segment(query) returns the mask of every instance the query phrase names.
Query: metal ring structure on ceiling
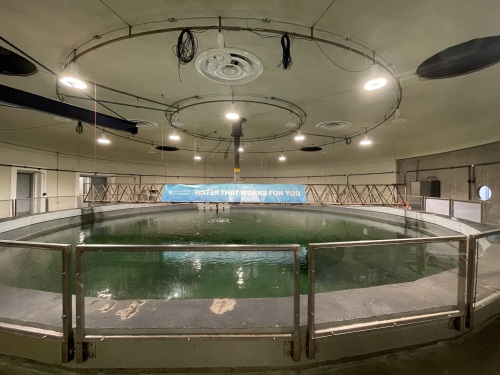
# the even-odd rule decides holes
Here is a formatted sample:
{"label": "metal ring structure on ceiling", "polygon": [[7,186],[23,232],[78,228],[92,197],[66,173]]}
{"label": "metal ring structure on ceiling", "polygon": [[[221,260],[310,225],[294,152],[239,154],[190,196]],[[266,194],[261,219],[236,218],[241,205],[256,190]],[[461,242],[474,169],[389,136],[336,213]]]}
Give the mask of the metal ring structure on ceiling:
{"label": "metal ring structure on ceiling", "polygon": [[[224,31],[234,31],[238,32],[243,31],[254,33],[263,33],[278,37],[286,33],[291,37],[299,39],[328,45],[351,52],[366,59],[377,65],[392,77],[397,87],[397,101],[384,118],[375,122],[373,126],[369,127],[366,131],[351,135],[347,138],[351,139],[364,134],[378,127],[387,121],[394,113],[396,109],[400,104],[402,99],[402,89],[399,78],[392,64],[388,62],[374,50],[346,36],[333,32],[295,23],[279,21],[278,20],[238,17],[202,17],[178,19],[172,18],[111,30],[101,35],[97,35],[82,44],[73,50],[64,61],[61,66],[61,70],[64,70],[68,65],[91,52],[99,49],[111,44],[131,39],[150,35],[175,32],[180,32],[187,28],[193,31],[197,31],[202,32],[210,30]],[[307,29],[311,32],[307,34],[293,32],[283,29],[277,29],[242,26],[224,26],[221,22],[226,19],[245,21],[259,21],[265,23],[271,22]],[[180,21],[201,20],[199,19],[217,20],[218,25],[199,26],[193,25],[187,25],[180,27],[162,28],[133,33],[134,27],[155,23],[168,22],[174,23]],[[87,44],[101,39],[107,35],[121,30],[127,30],[127,34],[119,37],[115,37],[87,48],[82,48]],[[315,30],[343,40],[366,50],[366,52],[352,46],[343,44],[335,41],[317,37],[314,34]],[[200,135],[191,134],[183,129],[184,133],[199,137]],[[257,140],[265,140],[274,138],[275,137],[256,139]],[[174,105],[161,103],[171,108]],[[120,91],[110,88],[102,87],[114,91]],[[142,100],[155,102],[146,98]],[[329,138],[335,139],[338,137],[330,137]],[[213,138],[219,141],[220,138]],[[290,149],[289,151],[293,151],[296,149]],[[130,94],[121,92],[126,95]],[[287,135],[294,132],[284,134]]]}
{"label": "metal ring structure on ceiling", "polygon": [[[343,37],[344,40],[354,43],[366,49],[366,52],[338,42],[314,36],[314,27],[291,23],[281,22],[281,23],[309,29],[311,33],[308,35],[279,29],[257,28],[238,26],[225,26],[220,23],[225,17],[197,17],[205,19],[218,19],[219,25],[197,26],[188,26],[156,29],[134,33],[132,31],[135,26],[129,26],[127,35],[116,37],[79,51],[80,47],[73,50],[62,64],[62,70],[72,62],[75,62],[84,55],[108,45],[134,38],[157,34],[175,32],[179,32],[185,29],[189,29],[193,31],[223,30],[228,31],[245,31],[253,33],[257,32],[271,34],[276,36],[280,36],[286,33],[291,37],[302,39],[329,45],[349,51],[369,60],[374,64],[378,65],[393,77],[398,86],[399,94],[399,102],[401,99],[401,91],[400,80],[392,66],[373,50],[353,40],[349,37]],[[82,46],[92,41],[101,39],[102,36],[95,36],[90,40],[81,45]],[[340,35],[324,30],[316,30],[340,37]],[[246,18],[240,17],[239,20],[248,21],[257,19],[254,18]],[[170,18],[164,21],[176,22],[180,19]],[[261,19],[262,22],[270,22],[270,20],[265,19]],[[226,19],[233,19],[230,16]]]}
{"label": "metal ring structure on ceiling", "polygon": [[[210,94],[206,95],[190,97],[176,102],[171,105],[178,109],[172,110],[167,110],[166,115],[168,121],[176,130],[195,137],[212,140],[220,140],[232,142],[233,138],[215,137],[208,135],[201,135],[191,131],[176,126],[172,124],[172,117],[185,109],[205,104],[218,103],[246,103],[259,104],[269,106],[276,108],[282,109],[289,113],[293,113],[300,120],[297,127],[284,132],[265,137],[249,138],[245,138],[246,141],[261,141],[281,138],[294,133],[301,128],[307,117],[306,112],[298,106],[288,101],[274,97],[269,97],[257,94],[235,94],[228,98],[219,98],[226,96],[219,94]],[[209,99],[218,97],[218,99]]]}

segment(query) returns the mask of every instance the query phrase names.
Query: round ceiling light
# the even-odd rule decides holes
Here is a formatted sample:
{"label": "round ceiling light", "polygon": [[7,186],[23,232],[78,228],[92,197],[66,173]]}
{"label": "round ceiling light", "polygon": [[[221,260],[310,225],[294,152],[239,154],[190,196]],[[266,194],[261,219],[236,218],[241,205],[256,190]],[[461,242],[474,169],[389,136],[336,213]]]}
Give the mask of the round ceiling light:
{"label": "round ceiling light", "polygon": [[263,70],[263,65],[261,60],[256,56],[250,52],[234,48],[224,48],[224,52],[228,53],[232,57],[230,62],[222,65],[214,64],[213,49],[202,52],[196,59],[195,66],[199,73],[209,80],[223,84],[233,85],[246,83],[254,80],[262,74]]}
{"label": "round ceiling light", "polygon": [[61,77],[59,81],[66,86],[81,90],[87,89],[87,85],[82,81],[80,79],[69,76],[63,76],[65,77]]}

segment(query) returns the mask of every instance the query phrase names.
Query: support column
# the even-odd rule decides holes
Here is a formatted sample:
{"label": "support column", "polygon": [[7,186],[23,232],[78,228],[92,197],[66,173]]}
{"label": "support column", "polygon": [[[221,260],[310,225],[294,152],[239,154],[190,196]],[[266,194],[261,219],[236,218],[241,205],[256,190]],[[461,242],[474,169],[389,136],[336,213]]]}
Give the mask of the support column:
{"label": "support column", "polygon": [[232,125],[232,132],[231,136],[233,136],[234,140],[234,166],[233,170],[234,174],[234,178],[233,183],[240,183],[240,150],[239,152],[240,144],[240,140],[243,135],[242,124],[247,120],[244,118],[240,118],[234,121]]}

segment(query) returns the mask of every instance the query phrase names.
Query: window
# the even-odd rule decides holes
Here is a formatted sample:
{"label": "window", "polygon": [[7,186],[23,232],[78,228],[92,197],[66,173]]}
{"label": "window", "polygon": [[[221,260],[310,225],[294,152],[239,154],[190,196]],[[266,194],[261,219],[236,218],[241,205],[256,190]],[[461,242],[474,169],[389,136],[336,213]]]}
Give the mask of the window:
{"label": "window", "polygon": [[479,197],[482,201],[486,201],[490,199],[492,194],[491,190],[488,186],[484,185],[479,188],[478,193]]}

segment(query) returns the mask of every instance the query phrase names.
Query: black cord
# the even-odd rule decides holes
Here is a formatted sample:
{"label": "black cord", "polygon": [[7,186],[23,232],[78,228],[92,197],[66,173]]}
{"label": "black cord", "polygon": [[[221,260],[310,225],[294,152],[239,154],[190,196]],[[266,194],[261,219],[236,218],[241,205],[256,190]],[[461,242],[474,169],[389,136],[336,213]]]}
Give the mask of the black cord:
{"label": "black cord", "polygon": [[80,122],[79,120],[75,128],[75,129],[78,134],[82,134],[84,130],[83,127],[81,120]]}
{"label": "black cord", "polygon": [[288,70],[291,69],[292,65],[292,58],[290,52],[291,42],[290,44],[290,39],[287,33],[285,33],[281,38],[281,44],[283,52],[283,57],[280,63],[280,65],[282,65],[284,70]]}
{"label": "black cord", "polygon": [[197,50],[197,39],[189,29],[183,29],[178,37],[177,44],[173,47],[174,53],[179,60],[179,64],[184,65],[192,61],[196,54]]}

